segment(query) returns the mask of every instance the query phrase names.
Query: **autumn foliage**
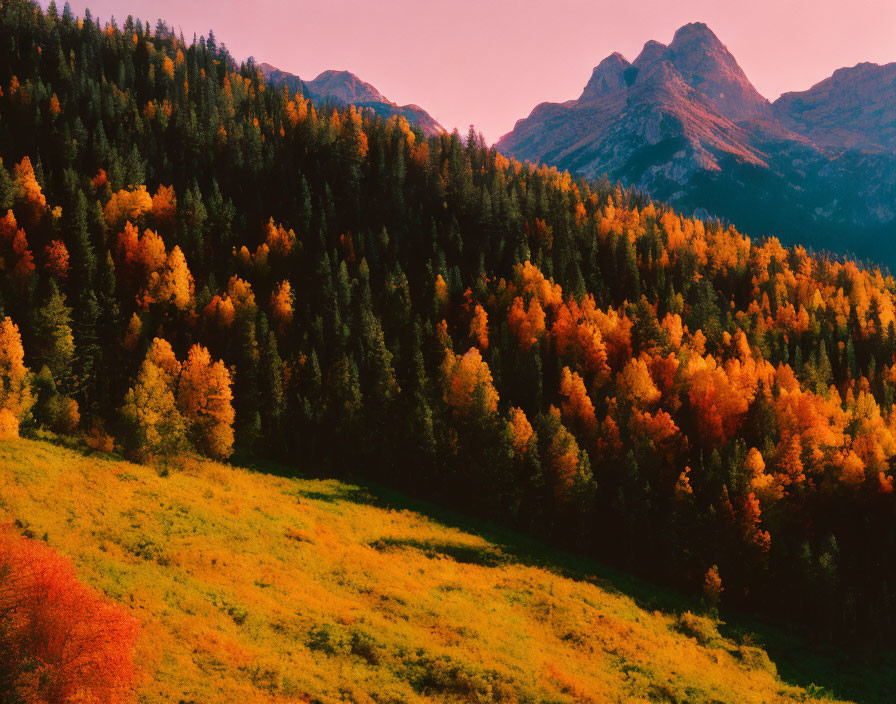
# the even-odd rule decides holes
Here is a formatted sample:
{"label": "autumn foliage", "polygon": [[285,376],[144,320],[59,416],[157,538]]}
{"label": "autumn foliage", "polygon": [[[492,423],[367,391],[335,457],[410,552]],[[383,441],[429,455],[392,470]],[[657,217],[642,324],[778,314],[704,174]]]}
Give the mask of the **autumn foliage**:
{"label": "autumn foliage", "polygon": [[230,372],[221,361],[213,362],[207,349],[198,345],[192,346],[183,365],[178,361],[169,343],[162,338],[155,338],[149,348],[134,385],[127,394],[122,414],[127,433],[127,449],[136,457],[147,458],[172,455],[186,448],[189,439],[196,448],[210,457],[225,459],[232,453],[234,416]]}
{"label": "autumn foliage", "polygon": [[683,215],[641,193],[496,153],[475,132],[427,137],[401,116],[382,117],[351,107],[324,110],[303,95],[270,86],[254,63],[239,64],[215,41],[184,42],[176,33],[133,21],[98,25],[20,0],[0,4],[0,112],[0,215],[0,433],[8,437],[43,428],[85,434],[102,449],[111,435],[130,457],[147,458],[194,450],[220,459],[238,450],[370,477],[512,525],[699,594],[713,565],[724,582],[720,603],[761,608],[831,634],[891,637],[896,631],[896,491],[896,280],[885,270],[764,238],[749,238],[730,225]]}
{"label": "autumn foliage", "polygon": [[24,352],[18,326],[7,316],[0,323],[0,431],[6,436],[17,435],[19,423],[27,419],[34,401],[28,378],[28,370],[24,363]]}
{"label": "autumn foliage", "polygon": [[232,397],[230,373],[221,361],[213,362],[207,349],[195,344],[189,351],[188,356],[183,365],[178,387],[178,406],[187,422],[198,449],[211,458],[226,459],[232,453],[234,411],[232,405]]}
{"label": "autumn foliage", "polygon": [[133,660],[133,648],[138,632],[136,621],[119,607],[108,602],[78,581],[71,563],[42,543],[20,537],[7,525],[0,528],[0,653],[0,687],[5,695],[14,694],[16,701],[52,704],[66,704],[70,702],[102,702],[116,704],[134,701],[136,672]]}

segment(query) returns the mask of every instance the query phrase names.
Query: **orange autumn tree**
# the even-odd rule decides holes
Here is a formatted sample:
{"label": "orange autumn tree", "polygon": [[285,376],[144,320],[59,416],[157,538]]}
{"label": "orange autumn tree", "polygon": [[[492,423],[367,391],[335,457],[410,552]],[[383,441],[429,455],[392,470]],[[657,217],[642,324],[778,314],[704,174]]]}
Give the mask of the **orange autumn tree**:
{"label": "orange autumn tree", "polygon": [[292,320],[293,316],[293,310],[294,298],[289,281],[284,279],[276,288],[272,294],[270,304],[272,317],[280,333],[284,334]]}
{"label": "orange autumn tree", "polygon": [[491,371],[477,348],[472,347],[463,355],[456,355],[446,348],[442,368],[444,387],[444,400],[454,411],[462,416],[470,416],[482,413],[489,414],[496,412],[499,398],[493,383]]}
{"label": "orange autumn tree", "polygon": [[163,265],[151,273],[142,298],[144,307],[153,303],[169,303],[179,310],[184,311],[192,307],[194,296],[194,281],[182,251],[179,246],[175,246],[167,256]]}
{"label": "orange autumn tree", "polygon": [[630,359],[617,376],[617,389],[619,396],[628,400],[637,408],[650,408],[660,400],[661,392],[654,382],[645,358]]}
{"label": "orange autumn tree", "polygon": [[28,244],[26,234],[24,229],[19,228],[13,213],[10,209],[0,221],[0,270],[10,271],[10,277],[15,287],[20,291],[24,290],[30,280],[35,269],[34,258]]}
{"label": "orange autumn tree", "polygon": [[482,352],[487,350],[489,345],[488,328],[488,320],[486,311],[481,305],[476,304],[470,324],[469,331],[469,336]]}
{"label": "orange autumn tree", "polygon": [[240,314],[253,315],[256,309],[256,302],[254,293],[251,284],[235,275],[229,279],[227,289],[227,296],[231,301],[236,314]]}
{"label": "orange autumn tree", "polygon": [[586,508],[594,490],[594,481],[587,452],[581,450],[574,436],[563,424],[560,410],[553,406],[541,417],[538,432],[541,447],[540,452],[546,480],[556,502],[560,507],[576,505],[580,510]]}
{"label": "orange autumn tree", "polygon": [[594,381],[595,386],[600,387],[610,376],[608,349],[600,328],[601,313],[597,310],[592,298],[588,298],[581,307],[573,298],[557,307],[556,319],[551,327],[551,335],[558,355],[570,360]]}
{"label": "orange autumn tree", "polygon": [[203,454],[216,459],[226,459],[232,452],[234,439],[233,424],[235,415],[233,410],[230,372],[222,361],[212,362],[209,350],[199,345],[194,345],[189,351],[187,359],[183,365],[177,393],[178,406],[189,426],[189,433],[195,445]]}
{"label": "orange autumn tree", "polygon": [[223,297],[217,293],[203,310],[204,317],[213,323],[218,329],[225,329],[230,327],[235,319],[236,313],[233,301],[226,293]]}
{"label": "orange autumn tree", "polygon": [[518,459],[523,457],[533,449],[533,440],[538,440],[534,435],[534,431],[524,411],[517,407],[512,407],[509,412],[508,426],[514,455]]}
{"label": "orange autumn tree", "polygon": [[117,236],[114,249],[116,269],[127,291],[135,291],[147,282],[152,274],[159,271],[166,262],[166,248],[163,240],[157,232],[147,229],[140,235],[137,228],[128,220],[125,224],[123,229]]}
{"label": "orange autumn tree", "polygon": [[45,544],[19,537],[10,526],[0,526],[0,674],[0,687],[4,688],[3,695],[13,697],[10,701],[49,704],[68,704],[72,702],[102,702],[106,704],[124,704],[135,700],[136,671],[132,653],[138,633],[138,623],[120,607],[112,604],[78,581],[71,563]]}
{"label": "orange autumn tree", "polygon": [[152,197],[150,210],[151,210],[152,219],[156,226],[165,229],[166,231],[174,226],[176,220],[177,210],[177,200],[173,186],[169,186],[159,185],[158,189]]}
{"label": "orange autumn tree", "polygon": [[280,224],[275,225],[273,218],[270,219],[266,227],[266,236],[265,243],[270,253],[277,257],[287,257],[296,243],[296,234],[292,229],[287,230]]}
{"label": "orange autumn tree", "polygon": [[61,280],[67,279],[69,272],[69,253],[64,243],[59,240],[54,240],[44,248],[44,263],[43,268],[51,275]]}
{"label": "orange autumn tree", "polygon": [[14,182],[17,198],[24,205],[24,210],[28,215],[26,221],[29,226],[38,222],[43,216],[47,209],[47,201],[37,180],[30,158],[26,156],[14,169]]}
{"label": "orange autumn tree", "polygon": [[570,371],[569,366],[562,369],[559,393],[564,399],[561,404],[562,417],[572,427],[579,428],[585,437],[591,436],[595,433],[597,426],[594,406],[587,393],[584,382],[579,374]]}
{"label": "orange autumn tree", "polygon": [[28,418],[34,402],[28,378],[29,371],[24,362],[24,351],[18,326],[7,316],[0,324],[0,434],[10,437],[18,435],[19,424]]}
{"label": "orange autumn tree", "polygon": [[527,308],[522,297],[518,296],[514,299],[508,314],[508,324],[512,332],[516,336],[520,349],[528,350],[542,337],[545,331],[545,314],[537,297],[532,297]]}

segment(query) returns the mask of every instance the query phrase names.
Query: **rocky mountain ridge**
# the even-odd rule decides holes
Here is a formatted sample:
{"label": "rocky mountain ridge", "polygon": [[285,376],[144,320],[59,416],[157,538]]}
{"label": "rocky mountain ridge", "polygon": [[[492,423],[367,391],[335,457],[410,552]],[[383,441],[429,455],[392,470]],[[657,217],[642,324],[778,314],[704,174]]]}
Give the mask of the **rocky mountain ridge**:
{"label": "rocky mountain ridge", "polygon": [[757,91],[728,49],[704,23],[691,23],[677,30],[670,45],[648,40],[634,62],[615,52],[596,65],[578,100],[540,104],[496,144],[499,150],[518,158],[544,162],[593,177],[604,175],[644,190],[687,211],[701,210],[731,220],[749,232],[778,232],[785,240],[805,242],[809,246],[868,256],[896,265],[896,65],[863,64],[842,70],[805,91],[785,94],[772,104]]}

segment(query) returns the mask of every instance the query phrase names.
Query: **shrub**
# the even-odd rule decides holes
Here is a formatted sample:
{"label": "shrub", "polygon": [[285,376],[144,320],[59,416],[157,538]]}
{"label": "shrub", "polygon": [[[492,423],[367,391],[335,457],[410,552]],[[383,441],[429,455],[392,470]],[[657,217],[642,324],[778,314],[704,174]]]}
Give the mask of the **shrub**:
{"label": "shrub", "polygon": [[8,527],[0,529],[0,650],[4,655],[0,660],[0,687],[15,701],[55,704],[77,701],[99,701],[114,704],[133,700],[135,675],[133,648],[138,632],[137,622],[118,607],[107,602],[77,580],[72,564],[44,544],[23,538]]}
{"label": "shrub", "polygon": [[100,424],[94,424],[84,436],[84,440],[86,445],[93,450],[98,452],[109,453],[113,452],[114,448],[114,440],[111,435],[107,434]]}
{"label": "shrub", "polygon": [[766,651],[762,648],[745,645],[741,645],[738,650],[738,655],[746,667],[750,669],[756,669],[765,671],[775,677],[778,675],[777,668],[775,664],[769,657]]}
{"label": "shrub", "polygon": [[687,636],[695,639],[701,646],[712,647],[721,642],[722,638],[718,631],[716,624],[712,619],[694,614],[688,611],[679,615],[674,629]]}

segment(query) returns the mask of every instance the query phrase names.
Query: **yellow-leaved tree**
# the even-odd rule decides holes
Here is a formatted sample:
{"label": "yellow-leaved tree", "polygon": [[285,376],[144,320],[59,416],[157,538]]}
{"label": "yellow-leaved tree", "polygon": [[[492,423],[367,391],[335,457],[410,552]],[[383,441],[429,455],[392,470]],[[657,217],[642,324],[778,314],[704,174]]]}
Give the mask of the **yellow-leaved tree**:
{"label": "yellow-leaved tree", "polygon": [[186,423],[176,403],[174,389],[180,367],[168,342],[159,338],[155,338],[140,369],[135,384],[127,393],[122,413],[124,425],[127,430],[124,439],[126,453],[142,461],[156,456],[168,456],[176,453],[184,447],[186,438]]}
{"label": "yellow-leaved tree", "polygon": [[8,315],[0,324],[0,437],[17,437],[20,423],[28,418],[34,402],[28,379],[29,370],[24,364],[24,351],[18,327]]}
{"label": "yellow-leaved tree", "polygon": [[125,450],[133,457],[143,460],[158,456],[168,456],[188,448],[188,440],[203,454],[216,459],[226,459],[232,452],[234,439],[233,424],[235,417],[230,372],[221,360],[213,362],[207,348],[195,344],[189,351],[186,362],[180,364],[169,343],[162,338],[155,338],[150,346],[134,385],[127,394],[122,413],[126,429]]}

